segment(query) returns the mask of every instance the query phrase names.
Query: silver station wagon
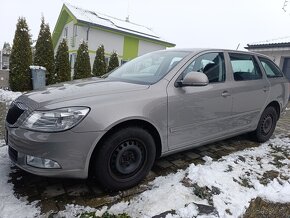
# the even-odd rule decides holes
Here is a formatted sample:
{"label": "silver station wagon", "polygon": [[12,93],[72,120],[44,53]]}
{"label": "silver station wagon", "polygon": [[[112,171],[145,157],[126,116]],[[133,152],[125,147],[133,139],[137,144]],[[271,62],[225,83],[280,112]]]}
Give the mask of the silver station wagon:
{"label": "silver station wagon", "polygon": [[92,171],[98,181],[105,189],[112,190],[126,189],[137,184],[146,177],[156,158],[248,132],[251,137],[259,142],[266,142],[273,133],[278,119],[285,111],[289,96],[289,83],[277,66],[266,56],[247,52],[213,49],[201,49],[183,50],[174,49],[150,53],[130,61],[102,78],[95,78],[54,85],[42,90],[23,94],[12,103],[6,118],[6,141],[9,147],[10,158],[20,168],[31,173],[44,176],[79,178],[87,178]]}

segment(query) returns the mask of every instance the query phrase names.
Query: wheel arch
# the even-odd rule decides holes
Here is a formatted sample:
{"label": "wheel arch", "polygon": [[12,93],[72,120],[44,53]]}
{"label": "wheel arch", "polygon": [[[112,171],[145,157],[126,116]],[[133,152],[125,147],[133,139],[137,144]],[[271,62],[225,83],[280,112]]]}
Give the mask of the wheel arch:
{"label": "wheel arch", "polygon": [[279,101],[273,101],[269,103],[266,107],[266,108],[272,106],[276,111],[278,116],[278,120],[280,117],[281,109],[281,105],[277,102]]}
{"label": "wheel arch", "polygon": [[162,143],[160,134],[156,127],[151,123],[148,121],[141,119],[129,119],[131,120],[126,120],[116,124],[109,129],[100,139],[95,146],[91,155],[89,159],[88,173],[90,174],[92,170],[93,164],[92,164],[94,160],[95,154],[102,143],[111,135],[119,130],[119,129],[127,127],[132,126],[140,127],[148,131],[152,136],[154,140],[156,148],[156,158],[158,158],[161,156],[162,148]]}

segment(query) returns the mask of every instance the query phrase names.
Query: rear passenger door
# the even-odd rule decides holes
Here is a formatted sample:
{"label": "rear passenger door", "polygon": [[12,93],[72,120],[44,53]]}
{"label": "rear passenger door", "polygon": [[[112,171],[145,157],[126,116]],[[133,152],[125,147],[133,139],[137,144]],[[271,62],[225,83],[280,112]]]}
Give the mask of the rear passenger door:
{"label": "rear passenger door", "polygon": [[255,128],[259,119],[261,111],[265,106],[270,90],[270,84],[266,78],[263,74],[260,68],[257,60],[255,56],[250,54],[238,53],[228,53],[229,61],[232,71],[232,82],[229,84],[231,93],[233,98],[232,119],[231,125],[234,131],[238,131],[243,129],[252,130]]}

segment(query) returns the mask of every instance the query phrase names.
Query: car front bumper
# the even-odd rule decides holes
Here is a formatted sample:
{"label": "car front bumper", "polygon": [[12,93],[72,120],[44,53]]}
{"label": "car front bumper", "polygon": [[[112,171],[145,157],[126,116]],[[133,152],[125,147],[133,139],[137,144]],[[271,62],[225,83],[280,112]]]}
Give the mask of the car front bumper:
{"label": "car front bumper", "polygon": [[[103,134],[103,132],[91,132],[77,133],[70,130],[62,132],[52,133],[35,132],[20,128],[8,128],[6,130],[6,142],[9,147],[9,154],[10,158],[15,164],[15,165],[24,170],[33,174],[44,176],[53,177],[85,178],[87,178],[89,166],[90,158],[95,146]],[[34,167],[27,164],[27,155],[50,160],[57,162],[61,168],[44,168]]]}

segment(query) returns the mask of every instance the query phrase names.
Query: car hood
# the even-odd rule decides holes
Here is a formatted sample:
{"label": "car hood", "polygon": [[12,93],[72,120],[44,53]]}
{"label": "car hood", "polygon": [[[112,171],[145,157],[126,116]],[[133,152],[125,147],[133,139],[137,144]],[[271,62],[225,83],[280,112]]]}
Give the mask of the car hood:
{"label": "car hood", "polygon": [[34,91],[26,93],[19,97],[16,101],[19,101],[27,105],[31,109],[35,109],[47,105],[55,103],[67,101],[77,99],[94,96],[118,94],[122,93],[135,91],[147,89],[150,85],[145,85],[129,83],[128,82],[116,81],[106,79],[92,78],[87,79],[71,81],[71,82],[62,83],[46,87],[46,88],[38,91]]}

